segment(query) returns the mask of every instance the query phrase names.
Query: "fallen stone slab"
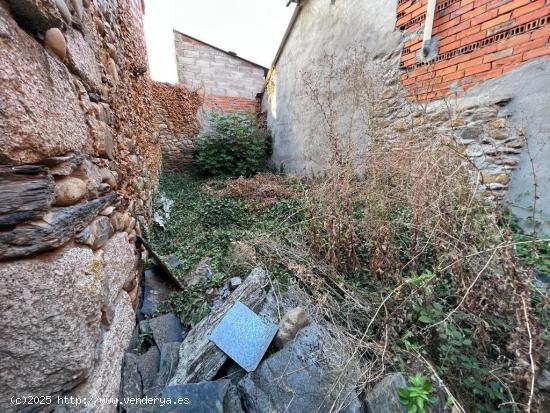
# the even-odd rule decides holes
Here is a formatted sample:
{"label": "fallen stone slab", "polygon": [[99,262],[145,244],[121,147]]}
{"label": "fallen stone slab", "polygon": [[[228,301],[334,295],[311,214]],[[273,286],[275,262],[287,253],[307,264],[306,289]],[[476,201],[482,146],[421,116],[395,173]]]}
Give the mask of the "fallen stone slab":
{"label": "fallen stone slab", "polygon": [[171,401],[171,403],[155,408],[155,413],[186,413],[190,412],[197,413],[243,413],[236,391],[230,380],[217,380],[219,381],[205,382],[194,384],[177,385],[166,387],[160,397],[166,402]]}
{"label": "fallen stone slab", "polygon": [[183,330],[179,318],[172,313],[169,313],[164,315],[148,320],[149,327],[153,335],[156,344],[160,348],[165,344],[176,342],[181,342],[183,339]]}
{"label": "fallen stone slab", "polygon": [[343,370],[338,367],[346,364],[345,352],[340,344],[318,325],[313,324],[300,331],[294,340],[290,342],[281,350],[262,362],[256,371],[249,373],[239,382],[238,387],[243,399],[245,410],[250,413],[291,412],[325,412],[334,411],[350,413],[364,413],[364,408],[355,391],[357,373],[350,363],[349,369]]}
{"label": "fallen stone slab", "polygon": [[131,398],[138,398],[142,397],[142,385],[141,376],[138,369],[139,355],[132,353],[126,353],[124,357],[122,368],[121,387],[121,400],[120,407],[123,412],[130,410],[131,406],[124,403],[123,400]]}
{"label": "fallen stone slab", "polygon": [[142,382],[142,392],[144,396],[149,396],[153,397],[158,394],[159,394],[162,389],[157,387],[156,379],[159,371],[160,361],[160,353],[157,347],[153,346],[144,354],[139,357],[138,362],[138,369]]}
{"label": "fallen stone slab", "polygon": [[258,311],[265,299],[266,294],[264,288],[267,282],[267,274],[262,270],[258,268],[253,270],[246,280],[232,293],[224,303],[214,310],[190,331],[180,349],[180,361],[175,375],[170,384],[177,384],[194,383],[212,379],[220,369],[228,358],[209,338],[213,330],[220,322],[229,309],[238,301],[244,304],[254,311]]}
{"label": "fallen stone slab", "polygon": [[156,383],[157,387],[161,389],[165,387],[168,383],[175,373],[178,365],[179,360],[179,356],[180,342],[174,342],[172,343],[167,343],[160,346],[160,355],[161,353],[159,371],[157,376]]}

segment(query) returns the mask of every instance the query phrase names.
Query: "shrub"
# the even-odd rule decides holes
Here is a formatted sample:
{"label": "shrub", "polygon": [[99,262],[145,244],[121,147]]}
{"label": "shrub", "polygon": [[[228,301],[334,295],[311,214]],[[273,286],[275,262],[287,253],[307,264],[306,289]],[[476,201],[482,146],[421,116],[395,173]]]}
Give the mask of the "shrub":
{"label": "shrub", "polygon": [[213,132],[199,137],[197,143],[196,159],[198,168],[202,174],[210,176],[249,176],[266,169],[267,159],[270,154],[271,142],[269,134],[260,128],[255,118],[249,115],[238,113],[213,113],[211,117]]}

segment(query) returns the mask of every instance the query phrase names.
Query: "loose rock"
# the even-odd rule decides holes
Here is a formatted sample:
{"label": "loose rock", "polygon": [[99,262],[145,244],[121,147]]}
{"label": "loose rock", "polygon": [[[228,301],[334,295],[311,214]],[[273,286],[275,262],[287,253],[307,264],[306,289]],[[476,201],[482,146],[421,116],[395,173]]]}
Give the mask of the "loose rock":
{"label": "loose rock", "polygon": [[144,396],[155,396],[161,389],[158,388],[156,382],[160,364],[160,353],[157,347],[153,346],[144,354],[139,357],[137,366],[142,380],[142,391]]}
{"label": "loose rock", "polygon": [[160,365],[158,374],[156,380],[156,384],[157,388],[161,389],[165,387],[175,373],[177,366],[178,366],[180,342],[175,342],[171,343],[167,343],[160,346]]}
{"label": "loose rock", "polygon": [[206,281],[214,276],[214,271],[211,266],[212,259],[208,257],[205,257],[191,270],[184,276],[182,281],[185,286],[189,287]]}
{"label": "loose rock", "polygon": [[[345,363],[344,358],[349,360],[340,344],[318,325],[313,324],[300,331],[295,339],[281,350],[262,362],[256,371],[248,374],[239,383],[238,387],[243,397],[244,405],[248,413],[289,412],[327,412],[331,410],[349,413],[363,413],[363,407],[354,390],[357,377],[352,363]],[[340,371],[338,365],[346,365],[347,372]],[[378,409],[377,413],[386,411]]]}
{"label": "loose rock", "polygon": [[380,412],[395,413],[403,413],[407,411],[406,407],[401,404],[397,390],[399,388],[407,386],[407,382],[404,376],[400,373],[394,373],[386,376],[383,380],[376,384],[374,388],[366,394],[365,401],[368,413],[376,413]]}
{"label": "loose rock", "polygon": [[61,31],[57,28],[51,28],[46,31],[45,36],[45,45],[57,55],[61,60],[65,59],[67,51],[66,41]]}
{"label": "loose rock", "polygon": [[296,307],[285,314],[279,324],[279,330],[275,339],[276,344],[278,347],[282,347],[289,342],[295,338],[297,333],[303,328],[309,324],[309,321],[305,312],[303,308],[299,307]]}
{"label": "loose rock", "polygon": [[211,333],[234,303],[238,300],[254,311],[258,311],[265,299],[265,292],[263,288],[266,281],[266,273],[260,269],[255,269],[248,277],[239,288],[234,291],[222,305],[214,310],[191,330],[182,344],[180,351],[180,359],[177,371],[170,383],[175,384],[192,383],[212,379],[227,359],[226,355],[220,350],[208,339]]}
{"label": "loose rock", "polygon": [[79,201],[85,196],[87,192],[87,188],[85,183],[80,179],[72,177],[68,177],[60,180],[56,182],[55,191],[55,200],[54,204],[60,206],[66,206],[75,204]]}
{"label": "loose rock", "polygon": [[156,344],[160,349],[165,344],[173,342],[181,342],[183,338],[183,331],[178,317],[171,313],[149,319],[149,325],[153,335]]}
{"label": "loose rock", "polygon": [[157,408],[156,413],[188,413],[191,405],[193,413],[211,413],[215,412],[232,413],[243,413],[240,403],[236,403],[235,394],[231,389],[235,389],[229,380],[220,380],[216,381],[196,384],[176,385],[165,388],[160,397],[166,399],[176,400],[180,398],[189,398],[189,406],[184,405],[174,406],[167,405]]}

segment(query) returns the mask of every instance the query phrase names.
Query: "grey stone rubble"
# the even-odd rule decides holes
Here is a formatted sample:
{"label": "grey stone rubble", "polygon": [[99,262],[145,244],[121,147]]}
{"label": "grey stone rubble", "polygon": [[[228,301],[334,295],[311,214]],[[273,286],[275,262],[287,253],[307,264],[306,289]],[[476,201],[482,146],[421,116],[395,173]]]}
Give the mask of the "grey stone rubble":
{"label": "grey stone rubble", "polygon": [[253,413],[264,413],[276,411],[293,411],[297,412],[326,411],[340,411],[350,413],[356,413],[363,412],[363,406],[354,390],[355,384],[348,371],[339,370],[336,366],[340,355],[336,352],[341,348],[323,328],[315,324],[307,327],[300,331],[294,340],[288,343],[285,347],[262,362],[257,370],[248,374],[239,382],[238,387],[241,392],[246,411]]}
{"label": "grey stone rubble", "polygon": [[393,374],[389,374],[382,380],[366,395],[364,400],[367,408],[367,413],[376,413],[380,412],[393,413],[404,413],[408,410],[400,402],[397,393],[398,388],[407,386],[407,381],[401,373],[395,373]]}
{"label": "grey stone rubble", "polygon": [[180,350],[180,359],[177,371],[170,383],[175,384],[194,383],[213,379],[218,371],[227,360],[227,356],[212,343],[209,339],[211,332],[218,324],[230,307],[238,300],[256,312],[261,306],[265,298],[265,292],[263,288],[267,281],[267,274],[262,269],[254,269],[243,284],[233,292],[221,306],[215,309],[189,332]]}
{"label": "grey stone rubble", "polygon": [[[145,397],[158,397],[174,374],[179,360],[179,348],[187,332],[182,328],[179,318],[174,314],[170,313],[158,316],[154,316],[161,303],[167,299],[171,293],[177,290],[173,283],[166,279],[162,269],[158,267],[151,267],[144,271],[143,291],[139,307],[137,312],[139,321],[135,329],[132,339],[124,357],[120,394],[122,399],[141,399]],[[120,403],[120,411],[130,413],[151,412],[155,409],[155,405],[125,404]]]}
{"label": "grey stone rubble", "polygon": [[[349,413],[384,412],[406,412],[399,400],[397,389],[408,385],[403,374],[389,374],[364,396],[358,380],[361,370],[359,363],[327,328],[311,320],[303,307],[293,307],[288,300],[277,310],[278,301],[263,289],[269,285],[266,272],[255,268],[248,277],[198,324],[186,336],[177,317],[173,313],[142,320],[136,330],[143,336],[141,354],[136,354],[135,342],[125,356],[122,372],[121,397],[126,398],[160,397],[164,403],[119,406],[122,413],[215,412],[225,413],[320,412],[336,411]],[[280,310],[282,317],[279,324],[282,334],[254,371],[248,373],[226,356],[209,338],[215,328],[238,300],[245,303],[267,320],[276,321]],[[430,412],[444,412],[443,408],[431,408]]]}

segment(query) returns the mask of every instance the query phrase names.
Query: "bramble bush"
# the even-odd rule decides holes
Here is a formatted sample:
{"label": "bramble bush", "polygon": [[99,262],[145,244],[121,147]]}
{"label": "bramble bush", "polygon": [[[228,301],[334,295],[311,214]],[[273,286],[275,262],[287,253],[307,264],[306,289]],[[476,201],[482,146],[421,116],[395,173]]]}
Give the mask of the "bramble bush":
{"label": "bramble bush", "polygon": [[267,159],[270,155],[271,145],[271,138],[269,133],[259,127],[256,118],[248,114],[236,113],[214,113],[210,116],[214,132],[199,137],[197,141],[196,157],[197,165],[200,173],[207,176],[250,176],[267,169]]}

